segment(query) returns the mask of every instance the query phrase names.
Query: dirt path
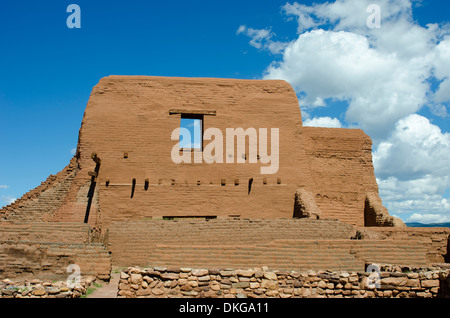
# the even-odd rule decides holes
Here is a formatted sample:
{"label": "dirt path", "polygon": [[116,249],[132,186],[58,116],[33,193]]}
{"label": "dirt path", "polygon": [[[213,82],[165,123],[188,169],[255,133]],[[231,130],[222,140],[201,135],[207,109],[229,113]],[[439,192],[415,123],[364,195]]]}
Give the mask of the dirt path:
{"label": "dirt path", "polygon": [[103,282],[102,287],[97,287],[95,291],[94,291],[85,298],[117,298],[118,288],[118,284],[120,277],[120,273],[116,271],[113,270],[111,273],[111,278],[109,282],[110,283],[104,283]]}

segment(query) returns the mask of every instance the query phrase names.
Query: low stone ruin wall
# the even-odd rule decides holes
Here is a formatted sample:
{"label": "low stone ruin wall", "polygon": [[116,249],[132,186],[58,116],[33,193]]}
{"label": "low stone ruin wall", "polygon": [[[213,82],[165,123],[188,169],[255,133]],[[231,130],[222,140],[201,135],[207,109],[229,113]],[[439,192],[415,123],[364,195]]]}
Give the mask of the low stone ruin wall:
{"label": "low stone ruin wall", "polygon": [[34,279],[24,280],[15,280],[5,279],[0,282],[0,298],[79,298],[86,294],[88,290],[95,280],[94,276],[82,277],[79,282],[67,285],[67,281],[54,281]]}
{"label": "low stone ruin wall", "polygon": [[149,268],[129,267],[121,272],[117,296],[131,298],[138,297],[161,298],[263,298],[271,297],[284,298],[434,298],[446,297],[450,299],[450,268],[441,267],[419,268],[384,266],[376,266],[380,270],[373,273],[314,271],[303,272],[287,271],[270,271],[266,268],[241,270],[237,269],[208,269],[172,268],[157,267]]}

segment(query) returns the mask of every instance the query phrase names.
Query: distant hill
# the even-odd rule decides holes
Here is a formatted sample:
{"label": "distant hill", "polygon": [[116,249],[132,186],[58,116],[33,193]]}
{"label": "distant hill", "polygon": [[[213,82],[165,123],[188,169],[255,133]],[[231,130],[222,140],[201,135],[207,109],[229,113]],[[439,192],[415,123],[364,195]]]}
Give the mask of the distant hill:
{"label": "distant hill", "polygon": [[435,223],[431,224],[415,223],[404,223],[409,227],[450,227],[450,222],[446,223]]}

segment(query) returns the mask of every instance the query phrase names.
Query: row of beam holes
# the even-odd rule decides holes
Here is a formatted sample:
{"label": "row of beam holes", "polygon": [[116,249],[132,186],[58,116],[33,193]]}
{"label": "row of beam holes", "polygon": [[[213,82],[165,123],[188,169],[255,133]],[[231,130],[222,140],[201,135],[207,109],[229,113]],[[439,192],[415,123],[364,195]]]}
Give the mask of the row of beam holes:
{"label": "row of beam holes", "polygon": [[[252,185],[253,183],[253,178],[250,178],[248,182],[248,194],[250,194]],[[131,199],[134,195],[134,194],[136,183],[136,179],[134,178],[132,182],[132,190]],[[144,188],[147,192],[149,184],[149,179],[146,179],[145,182]],[[226,179],[221,179],[221,185],[224,186],[226,185]],[[124,154],[124,159],[128,159],[128,153],[124,151],[123,156]],[[235,179],[235,186],[239,186],[239,179]],[[171,178],[171,186],[175,185],[175,180]],[[267,178],[263,178],[263,184],[266,185],[267,183]],[[281,184],[281,180],[279,177],[277,180],[277,184]],[[201,185],[201,181],[199,180],[198,179],[197,184],[197,185]],[[110,185],[109,184],[109,180],[106,181],[106,186]],[[162,184],[162,180],[160,179],[158,183],[158,184]],[[246,159],[246,155],[244,154],[243,156],[245,160]],[[258,154],[258,158],[259,160],[259,156]]]}
{"label": "row of beam holes", "polygon": [[[146,179],[145,182],[144,186],[144,190],[148,190],[149,184],[149,179]],[[221,186],[225,186],[226,184],[226,179],[221,179]],[[239,179],[235,179],[235,183],[234,181],[235,186],[238,186],[239,184]],[[135,177],[132,181],[132,186],[134,186],[136,185],[136,181]],[[175,179],[171,179],[171,185],[174,186],[175,184]],[[263,184],[265,185],[267,184],[267,180],[265,177],[263,180]],[[108,187],[110,183],[110,180],[106,180],[106,186]],[[249,181],[249,185],[253,183],[253,178],[250,178]],[[278,178],[277,180],[277,184],[281,184],[281,179]],[[202,181],[198,180],[197,183],[198,186],[200,186]],[[159,185],[163,184],[162,183],[162,181],[160,178],[158,184]]]}
{"label": "row of beam holes", "polygon": [[[136,186],[136,178],[133,178],[132,183],[131,199],[132,198],[133,198]],[[248,181],[248,194],[252,193],[251,192],[252,185],[255,179],[251,178]],[[145,179],[144,190],[147,191],[149,186],[149,179]],[[226,179],[221,179],[221,186],[225,186],[226,184]],[[235,179],[235,186],[239,186],[239,179]],[[171,178],[171,185],[174,186],[175,184],[175,180]],[[267,180],[265,177],[263,180],[263,184],[265,185],[267,184]],[[279,177],[277,180],[277,184],[281,184],[281,180]],[[106,180],[106,185],[108,188],[110,181],[110,180]],[[160,178],[157,184],[161,185],[162,184],[162,180]],[[201,185],[201,181],[197,181],[197,185]]]}

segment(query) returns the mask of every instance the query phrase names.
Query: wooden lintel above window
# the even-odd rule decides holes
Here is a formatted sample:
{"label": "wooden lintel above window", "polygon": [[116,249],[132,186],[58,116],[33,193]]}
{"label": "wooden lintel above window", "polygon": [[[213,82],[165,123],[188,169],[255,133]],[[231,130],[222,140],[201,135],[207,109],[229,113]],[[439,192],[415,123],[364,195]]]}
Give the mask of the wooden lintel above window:
{"label": "wooden lintel above window", "polygon": [[178,109],[170,109],[169,111],[169,115],[179,114],[183,114],[190,115],[188,114],[195,115],[203,115],[216,116],[216,111],[208,110],[204,110]]}

